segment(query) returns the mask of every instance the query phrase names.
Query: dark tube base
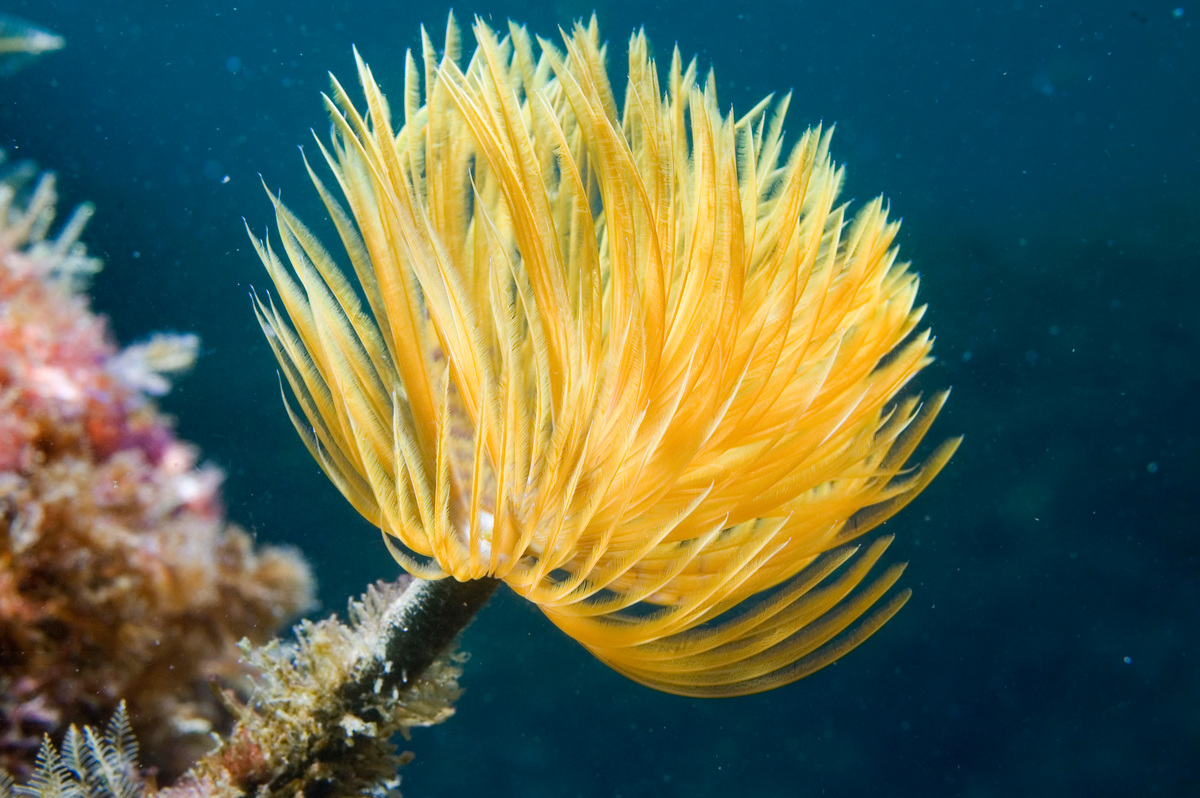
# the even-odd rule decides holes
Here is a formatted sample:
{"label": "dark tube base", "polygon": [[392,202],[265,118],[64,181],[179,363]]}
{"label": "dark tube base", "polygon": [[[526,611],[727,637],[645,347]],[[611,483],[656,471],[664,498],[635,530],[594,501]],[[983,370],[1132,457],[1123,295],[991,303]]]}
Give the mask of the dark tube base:
{"label": "dark tube base", "polygon": [[379,650],[354,681],[344,685],[343,694],[348,700],[365,691],[381,693],[403,692],[407,685],[419,678],[429,665],[449,648],[499,586],[500,580],[487,578],[465,582],[447,578],[435,581],[413,579],[399,599],[393,602],[384,619],[385,630],[379,640]]}

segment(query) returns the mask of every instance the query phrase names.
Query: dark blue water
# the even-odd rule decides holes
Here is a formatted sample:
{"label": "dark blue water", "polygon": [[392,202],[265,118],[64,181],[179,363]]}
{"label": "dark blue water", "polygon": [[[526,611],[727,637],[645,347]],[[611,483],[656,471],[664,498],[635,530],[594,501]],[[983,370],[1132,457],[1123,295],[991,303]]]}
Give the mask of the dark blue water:
{"label": "dark blue water", "polygon": [[[466,694],[453,721],[413,737],[417,761],[403,772],[405,795],[653,796],[658,795],[1174,795],[1200,792],[1200,545],[1197,534],[1200,250],[1200,5],[1143,2],[843,2],[752,5],[703,2],[604,2],[596,10],[615,55],[634,26],[644,25],[663,57],[674,43],[716,68],[723,103],[744,109],[767,92],[795,90],[789,129],[835,122],[834,156],[848,167],[847,196],[863,201],[883,192],[904,222],[899,241],[920,272],[939,359],[922,378],[924,387],[955,386],[934,435],[966,434],[964,446],[945,472],[908,511],[889,523],[916,597],[880,634],[835,666],[787,688],[752,698],[705,702],[654,694],[605,669],[512,594],[499,595],[467,633]],[[274,365],[251,313],[247,288],[267,282],[242,230],[243,215],[257,231],[272,222],[259,174],[305,217],[317,215],[296,147],[328,129],[319,97],[330,69],[352,82],[351,43],[358,46],[386,88],[400,91],[403,57],[423,22],[440,36],[445,4],[244,1],[218,3],[38,0],[3,7],[65,35],[69,46],[0,84],[0,146],[58,171],[65,203],[93,199],[99,211],[86,240],[108,262],[93,291],[124,341],[161,329],[197,331],[206,344],[199,366],[166,401],[182,432],[228,471],[228,513],[266,540],[296,542],[315,560],[327,608],[339,609],[370,580],[395,572],[374,532],[346,506],[305,453],[282,412]],[[457,5],[458,17],[521,18],[543,35],[593,9],[587,2]]]}

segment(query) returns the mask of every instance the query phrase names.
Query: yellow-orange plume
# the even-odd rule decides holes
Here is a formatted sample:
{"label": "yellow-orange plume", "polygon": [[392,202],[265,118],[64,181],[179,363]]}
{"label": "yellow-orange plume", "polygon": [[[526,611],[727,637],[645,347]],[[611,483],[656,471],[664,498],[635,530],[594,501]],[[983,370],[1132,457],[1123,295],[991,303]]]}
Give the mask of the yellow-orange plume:
{"label": "yellow-orange plume", "polygon": [[891,539],[852,543],[910,501],[946,463],[958,441],[945,442],[918,467],[908,462],[945,399],[896,398],[900,390],[930,359],[930,334],[918,331],[917,278],[895,259],[895,224],[877,199],[849,218],[837,199],[843,174],[828,158],[829,133],[811,129],[785,150],[783,122],[788,101],[766,99],[740,119],[720,113],[712,74],[701,85],[676,52],[662,82],[643,33],[631,37],[625,96],[613,93],[595,19],[565,35],[563,50],[513,24],[504,38],[477,21],[475,53],[460,67],[460,33],[451,19],[441,56],[425,34],[420,57],[409,54],[403,102],[390,106],[363,61],[357,62],[367,110],[360,113],[337,81],[326,101],[334,126],[332,146],[320,148],[337,184],[335,192],[309,169],[354,271],[357,286],[301,222],[275,199],[278,228],[290,270],[267,243],[254,241],[278,291],[280,305],[257,301],[258,314],[300,408],[291,417],[317,461],[358,511],[380,529],[401,566],[419,578],[501,579],[607,664],[641,683],[678,694],[713,696],[758,692],[804,676],[860,643],[903,605],[907,591],[884,598],[903,566],[870,573]]}

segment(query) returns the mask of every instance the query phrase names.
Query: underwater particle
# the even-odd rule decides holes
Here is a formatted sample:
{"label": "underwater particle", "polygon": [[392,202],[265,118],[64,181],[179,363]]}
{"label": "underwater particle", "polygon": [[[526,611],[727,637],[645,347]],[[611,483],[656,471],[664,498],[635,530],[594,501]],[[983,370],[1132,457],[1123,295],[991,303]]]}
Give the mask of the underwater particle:
{"label": "underwater particle", "polygon": [[946,398],[901,396],[904,387],[931,359],[931,334],[918,330],[917,277],[897,258],[896,231],[878,198],[850,217],[837,199],[844,175],[829,157],[830,132],[814,128],[788,148],[782,131],[789,98],[764,100],[740,119],[720,111],[715,83],[674,53],[662,79],[643,32],[631,37],[624,98],[611,87],[595,19],[564,34],[562,49],[514,24],[502,36],[477,19],[475,53],[461,66],[462,38],[452,17],[441,54],[424,34],[421,54],[409,55],[402,103],[389,104],[365,63],[355,53],[367,111],[360,111],[337,80],[327,101],[334,141],[320,149],[346,204],[308,168],[353,267],[354,285],[300,220],[272,196],[285,262],[268,242],[253,241],[277,289],[278,301],[254,299],[257,314],[300,409],[287,408],[310,452],[347,499],[384,537],[395,558],[414,576],[448,582],[503,581],[611,667],[646,685],[687,696],[737,695],[769,689],[814,672],[863,641],[900,608],[909,591],[891,591],[904,566],[877,567],[891,538],[862,539],[916,496],[948,461],[959,441],[944,442],[919,464],[913,454]]}

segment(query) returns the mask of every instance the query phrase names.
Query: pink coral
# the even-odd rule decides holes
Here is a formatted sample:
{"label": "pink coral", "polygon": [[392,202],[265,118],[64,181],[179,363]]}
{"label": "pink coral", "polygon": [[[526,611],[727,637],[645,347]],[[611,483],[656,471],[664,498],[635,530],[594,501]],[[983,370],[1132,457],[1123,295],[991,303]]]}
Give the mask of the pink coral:
{"label": "pink coral", "polygon": [[312,601],[312,580],[306,564],[293,550],[253,546],[247,533],[225,522],[220,500],[221,471],[198,463],[197,449],[176,439],[169,421],[146,394],[166,390],[165,373],[184,369],[196,352],[195,336],[161,336],[122,351],[113,342],[104,319],[90,312],[81,277],[99,267],[76,241],[89,211],[77,212],[56,239],[46,239],[54,207],[53,180],[44,175],[28,193],[12,175],[0,184],[0,766],[19,773],[31,763],[43,733],[57,734],[72,723],[101,723],[125,699],[146,760],[170,774],[186,767],[213,728],[229,720],[207,682],[214,677],[236,678],[243,670],[235,644],[243,637],[263,642]]}

